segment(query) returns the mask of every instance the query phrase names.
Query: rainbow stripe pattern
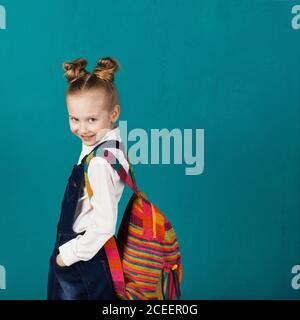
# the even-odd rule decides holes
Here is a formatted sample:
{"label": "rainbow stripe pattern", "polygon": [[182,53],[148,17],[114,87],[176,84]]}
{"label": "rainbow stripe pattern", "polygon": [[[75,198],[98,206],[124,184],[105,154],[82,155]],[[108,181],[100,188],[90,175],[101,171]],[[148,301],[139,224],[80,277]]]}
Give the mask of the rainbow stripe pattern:
{"label": "rainbow stripe pattern", "polygon": [[109,140],[95,147],[93,151],[82,160],[84,163],[84,176],[86,190],[90,198],[93,194],[88,179],[87,171],[89,162],[93,157],[98,156],[102,157],[108,161],[116,171],[120,177],[134,192],[128,203],[121,222],[117,237],[113,236],[106,242],[104,246],[107,256],[112,277],[115,292],[118,298],[122,300],[171,300],[180,299],[181,293],[180,287],[182,280],[182,264],[179,246],[174,228],[161,211],[152,203],[147,198],[145,194],[139,191],[135,182],[131,165],[129,161],[129,175],[112,152],[111,152],[103,146],[121,149],[124,153],[124,146],[120,141]]}

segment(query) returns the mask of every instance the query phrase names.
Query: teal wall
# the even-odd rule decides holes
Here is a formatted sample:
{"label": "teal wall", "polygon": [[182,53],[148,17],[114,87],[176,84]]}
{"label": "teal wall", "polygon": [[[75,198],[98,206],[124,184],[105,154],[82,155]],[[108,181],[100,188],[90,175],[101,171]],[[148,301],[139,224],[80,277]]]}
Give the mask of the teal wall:
{"label": "teal wall", "polygon": [[[0,262],[6,269],[6,290],[0,290],[0,299],[45,299],[49,257],[54,243],[57,219],[66,181],[72,166],[79,157],[81,142],[69,131],[65,101],[66,82],[61,65],[64,61],[82,57],[89,59],[88,70],[92,70],[100,57],[113,56],[121,63],[122,71],[115,75],[121,98],[121,120],[128,120],[128,129],[141,128],[149,132],[151,128],[203,128],[205,132],[205,165],[202,175],[184,175],[184,165],[134,165],[138,185],[172,222],[176,231],[182,254],[183,268],[182,299],[299,299],[300,291],[292,288],[292,267],[300,263],[300,196],[300,108],[300,30],[293,29],[291,8],[300,1],[245,0],[235,1],[198,0],[91,1],[4,1],[0,2],[6,9],[6,30],[0,30],[0,119],[1,167]],[[130,192],[126,190],[121,202],[118,224]]]}

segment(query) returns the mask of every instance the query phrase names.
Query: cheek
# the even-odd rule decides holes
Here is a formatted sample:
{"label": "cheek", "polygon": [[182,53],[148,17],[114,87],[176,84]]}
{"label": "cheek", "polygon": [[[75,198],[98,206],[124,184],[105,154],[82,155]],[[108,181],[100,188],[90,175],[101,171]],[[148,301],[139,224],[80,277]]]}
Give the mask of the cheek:
{"label": "cheek", "polygon": [[104,118],[100,119],[95,123],[90,126],[91,129],[94,130],[98,130],[104,128],[106,124],[106,119],[102,119]]}
{"label": "cheek", "polygon": [[78,129],[78,126],[75,124],[71,122],[70,123],[69,122],[71,131],[75,133]]}
{"label": "cheek", "polygon": [[101,122],[103,128],[104,126],[105,128],[109,126],[110,122],[110,118],[109,114],[105,114],[105,117],[104,115]]}

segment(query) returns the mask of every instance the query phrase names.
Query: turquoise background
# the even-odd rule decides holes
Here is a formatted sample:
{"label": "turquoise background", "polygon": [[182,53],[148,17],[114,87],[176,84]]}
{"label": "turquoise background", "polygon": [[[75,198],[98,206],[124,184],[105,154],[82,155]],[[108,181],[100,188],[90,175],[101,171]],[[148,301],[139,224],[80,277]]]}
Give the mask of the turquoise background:
{"label": "turquoise background", "polygon": [[[134,165],[135,175],[139,186],[173,223],[181,249],[183,265],[182,299],[299,299],[300,291],[292,288],[292,267],[300,262],[299,210],[300,206],[300,111],[299,107],[300,91],[300,31],[291,27],[291,8],[300,1],[228,1],[205,0],[151,1],[28,1],[0,1],[6,8],[7,30],[0,30],[0,113],[1,165],[0,264],[5,266],[7,273],[6,290],[0,290],[0,299],[45,299],[49,257],[54,243],[59,210],[66,182],[73,164],[77,162],[81,149],[81,142],[69,131],[65,101],[66,82],[61,65],[65,61],[84,56],[89,62],[87,69],[91,71],[99,58],[107,56],[116,57],[123,69],[115,76],[121,99],[121,120],[128,120],[128,129],[142,128],[149,133],[151,128],[193,128],[203,128],[205,132],[205,165],[202,175],[188,176],[184,174],[185,165]],[[126,189],[119,207],[119,224],[130,191]]]}

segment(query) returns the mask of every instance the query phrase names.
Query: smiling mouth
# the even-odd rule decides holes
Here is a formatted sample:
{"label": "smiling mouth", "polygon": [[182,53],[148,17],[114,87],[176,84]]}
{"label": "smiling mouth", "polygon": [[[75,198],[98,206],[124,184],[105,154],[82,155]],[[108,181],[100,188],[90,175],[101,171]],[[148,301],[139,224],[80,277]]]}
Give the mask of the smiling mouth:
{"label": "smiling mouth", "polygon": [[82,138],[86,140],[87,140],[95,136],[96,135],[87,136],[83,136],[81,135]]}

